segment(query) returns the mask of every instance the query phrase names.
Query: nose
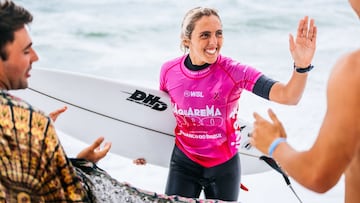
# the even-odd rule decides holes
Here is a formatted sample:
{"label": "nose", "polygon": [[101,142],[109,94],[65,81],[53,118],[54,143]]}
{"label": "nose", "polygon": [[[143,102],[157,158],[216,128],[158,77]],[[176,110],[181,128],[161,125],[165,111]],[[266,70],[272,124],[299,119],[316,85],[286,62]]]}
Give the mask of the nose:
{"label": "nose", "polygon": [[36,52],[32,47],[31,50],[31,61],[34,62],[39,60],[38,54]]}
{"label": "nose", "polygon": [[217,43],[217,39],[218,40],[216,35],[212,35],[209,40],[209,44],[214,45],[218,44]]}

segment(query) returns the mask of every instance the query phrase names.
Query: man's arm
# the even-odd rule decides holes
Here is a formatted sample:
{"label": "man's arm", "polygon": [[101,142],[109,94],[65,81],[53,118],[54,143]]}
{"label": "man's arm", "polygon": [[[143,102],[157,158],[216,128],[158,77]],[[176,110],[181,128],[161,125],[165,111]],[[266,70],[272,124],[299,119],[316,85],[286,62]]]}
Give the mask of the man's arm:
{"label": "man's arm", "polygon": [[[327,98],[327,111],[316,141],[312,147],[307,151],[299,152],[293,149],[288,143],[284,142],[280,143],[274,150],[273,156],[279,163],[286,172],[302,185],[316,192],[325,192],[335,185],[351,161],[359,144],[360,124],[360,114],[358,106],[360,103],[360,94],[359,90],[360,82],[360,70],[353,60],[355,56],[348,56],[337,63],[331,75],[328,83]],[[254,130],[252,144],[266,154],[271,143],[276,137],[287,137],[279,120],[277,120],[276,115],[269,112],[271,118],[273,123],[268,122],[257,114],[254,115],[256,120],[254,126]],[[353,72],[357,69],[358,73]]]}
{"label": "man's arm", "polygon": [[327,93],[327,109],[318,137],[313,146],[310,150],[305,152],[287,156],[288,153],[281,152],[281,147],[274,152],[274,156],[280,163],[288,173],[300,183],[312,190],[319,192],[325,192],[336,184],[353,158],[359,143],[359,123],[360,118],[359,109],[359,99],[360,95],[358,90],[360,85],[360,74],[354,74],[355,67],[351,57],[348,56],[337,63],[329,79]]}

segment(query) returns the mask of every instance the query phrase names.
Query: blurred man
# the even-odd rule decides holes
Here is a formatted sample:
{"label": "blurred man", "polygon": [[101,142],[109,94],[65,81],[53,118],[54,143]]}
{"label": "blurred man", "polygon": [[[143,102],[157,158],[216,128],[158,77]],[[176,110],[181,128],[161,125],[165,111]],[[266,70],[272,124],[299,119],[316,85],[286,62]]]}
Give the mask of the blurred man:
{"label": "blurred man", "polygon": [[[301,152],[294,150],[286,141],[286,133],[281,123],[270,109],[268,112],[272,122],[267,121],[258,114],[254,112],[254,130],[252,135],[251,144],[264,153],[274,158],[288,174],[301,184],[311,190],[322,193],[327,191],[333,187],[339,180],[343,173],[345,176],[345,203],[360,203],[360,197],[360,105],[360,49],[348,54],[337,62],[328,81],[327,92],[327,110],[316,141],[309,150]],[[349,0],[350,4],[360,18],[360,0]]]}

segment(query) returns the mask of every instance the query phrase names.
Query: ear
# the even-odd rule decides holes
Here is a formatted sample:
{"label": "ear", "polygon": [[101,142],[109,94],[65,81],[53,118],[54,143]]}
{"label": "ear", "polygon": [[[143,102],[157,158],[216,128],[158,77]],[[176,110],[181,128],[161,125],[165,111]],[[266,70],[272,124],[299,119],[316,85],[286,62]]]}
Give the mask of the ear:
{"label": "ear", "polygon": [[190,42],[190,40],[188,39],[183,39],[183,41],[182,42],[185,47],[189,48]]}

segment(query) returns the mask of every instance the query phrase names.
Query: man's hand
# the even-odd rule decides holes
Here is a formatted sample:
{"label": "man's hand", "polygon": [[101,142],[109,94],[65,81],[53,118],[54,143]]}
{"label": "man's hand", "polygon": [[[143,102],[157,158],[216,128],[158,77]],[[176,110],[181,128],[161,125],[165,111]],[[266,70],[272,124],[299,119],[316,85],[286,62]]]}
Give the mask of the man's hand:
{"label": "man's hand", "polygon": [[80,152],[77,156],[77,158],[82,158],[92,162],[96,163],[101,159],[106,156],[106,155],[109,151],[111,147],[111,143],[109,142],[105,143],[105,144],[102,149],[101,147],[100,147],[104,140],[104,137],[100,137],[96,139],[93,144],[87,147]]}
{"label": "man's hand", "polygon": [[145,158],[138,158],[134,160],[133,159],[133,163],[137,165],[146,165],[146,163],[147,163]]}
{"label": "man's hand", "polygon": [[49,116],[52,120],[54,123],[59,115],[67,110],[67,106],[65,106],[61,108],[54,111],[49,114]]}
{"label": "man's hand", "polygon": [[257,113],[255,111],[253,115],[255,120],[253,126],[253,131],[250,140],[251,145],[255,147],[265,154],[268,154],[270,145],[276,138],[280,138],[281,137],[286,138],[286,133],[284,128],[282,124],[278,119],[275,113],[270,109],[269,108],[268,113],[271,120],[272,121],[269,121],[264,118]]}

